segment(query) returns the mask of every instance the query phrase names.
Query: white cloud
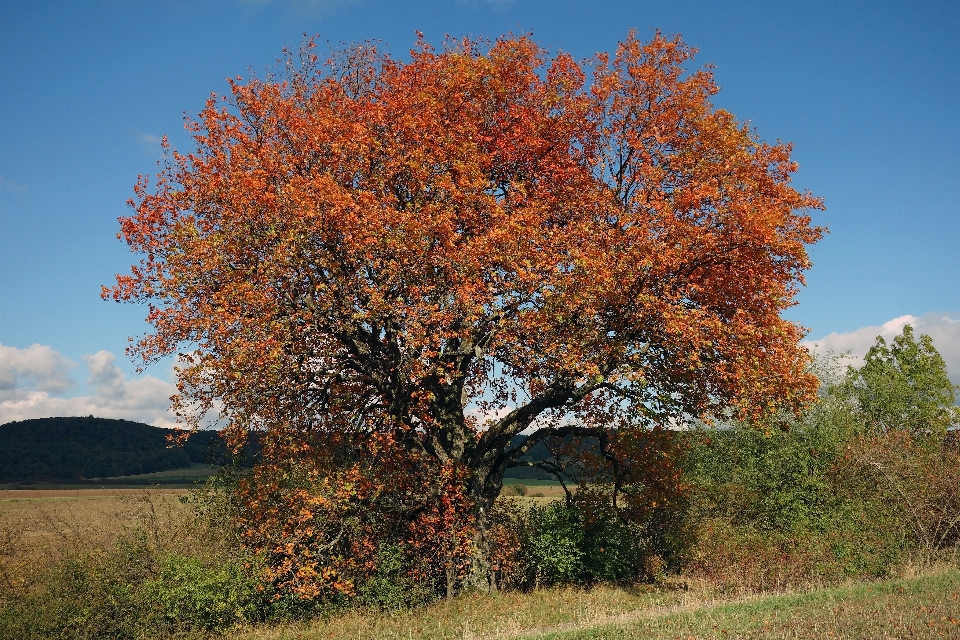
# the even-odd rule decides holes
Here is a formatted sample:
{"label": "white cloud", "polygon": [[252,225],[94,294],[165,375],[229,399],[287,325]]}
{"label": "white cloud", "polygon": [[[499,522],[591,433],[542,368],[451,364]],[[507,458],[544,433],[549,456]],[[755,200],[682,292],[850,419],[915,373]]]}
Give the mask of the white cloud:
{"label": "white cloud", "polygon": [[46,393],[60,394],[77,385],[68,373],[77,364],[46,345],[35,344],[25,349],[20,349],[0,344],[0,402],[16,394],[20,388],[27,386]]}
{"label": "white cloud", "polygon": [[176,392],[174,384],[149,375],[130,379],[115,365],[115,355],[104,350],[83,357],[88,373],[88,383],[96,392],[88,396],[57,397],[77,385],[67,372],[76,364],[48,346],[36,345],[23,349],[0,345],[0,423],[33,418],[93,415],[99,417],[128,419],[167,428],[176,427],[176,419],[170,410],[170,396]]}
{"label": "white cloud", "polygon": [[135,135],[136,140],[142,144],[151,147],[159,146],[162,141],[162,136],[154,135],[141,132],[137,132]]}
{"label": "white cloud", "polygon": [[875,342],[877,337],[881,336],[889,343],[893,338],[901,333],[904,325],[909,324],[914,328],[916,334],[927,334],[932,338],[934,346],[945,360],[949,376],[954,383],[960,383],[960,313],[946,312],[944,313],[929,313],[918,317],[910,315],[906,315],[895,318],[879,326],[868,326],[844,333],[831,333],[818,340],[806,340],[802,343],[816,353],[825,353],[831,351],[838,353],[849,351],[852,357],[850,363],[860,367],[864,355]]}
{"label": "white cloud", "polygon": [[162,153],[161,143],[164,137],[142,132],[134,132],[133,135],[134,140],[146,154],[152,157],[159,157]]}
{"label": "white cloud", "polygon": [[508,405],[498,408],[488,410],[484,410],[474,405],[469,405],[465,412],[467,416],[474,419],[481,431],[487,430],[496,422],[514,410],[514,407]]}

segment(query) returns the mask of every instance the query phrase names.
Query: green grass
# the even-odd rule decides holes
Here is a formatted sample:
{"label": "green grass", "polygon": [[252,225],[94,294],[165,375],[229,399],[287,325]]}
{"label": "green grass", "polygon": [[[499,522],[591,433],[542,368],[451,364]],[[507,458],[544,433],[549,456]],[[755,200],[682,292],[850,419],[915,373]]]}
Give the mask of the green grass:
{"label": "green grass", "polygon": [[139,483],[143,481],[160,480],[181,480],[192,481],[206,478],[213,474],[215,470],[211,464],[203,463],[195,463],[187,467],[183,468],[171,469],[163,471],[144,474],[103,478],[102,480],[114,482],[127,481]]}
{"label": "green grass", "polygon": [[186,488],[194,486],[198,481],[202,481],[215,473],[215,468],[209,463],[194,463],[188,467],[178,468],[157,472],[142,474],[91,479],[80,482],[70,482],[42,481],[26,483],[16,483],[0,484],[0,490],[7,489],[64,490],[73,489],[83,489],[103,487],[116,488],[132,487],[139,488],[155,485],[161,485],[172,488]]}
{"label": "green grass", "polygon": [[103,480],[126,480],[160,478],[183,477],[189,478],[206,477],[212,474],[214,470],[212,465],[202,462],[196,462],[187,467],[182,467],[178,469],[168,469],[165,471],[156,471],[152,473],[142,473],[137,475],[127,476],[116,476],[109,478],[100,478]]}
{"label": "green grass", "polygon": [[[506,486],[521,484],[530,487],[561,488],[562,485],[557,481],[553,480],[523,479],[517,478],[503,478],[503,485]],[[575,488],[575,485],[569,484],[567,485]]]}
{"label": "green grass", "polygon": [[805,593],[761,597],[733,603],[720,604],[680,605],[667,612],[641,612],[626,616],[623,621],[552,632],[538,632],[531,636],[556,640],[607,640],[687,638],[907,638],[960,638],[960,571],[953,569],[946,572],[906,579],[857,585]]}

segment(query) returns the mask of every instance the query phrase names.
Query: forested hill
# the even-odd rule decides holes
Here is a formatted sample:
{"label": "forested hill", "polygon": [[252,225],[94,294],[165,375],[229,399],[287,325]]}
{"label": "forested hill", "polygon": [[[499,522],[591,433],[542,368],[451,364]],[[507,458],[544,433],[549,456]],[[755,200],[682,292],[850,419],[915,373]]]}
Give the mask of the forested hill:
{"label": "forested hill", "polygon": [[131,421],[89,417],[62,417],[25,420],[0,425],[0,483],[21,482],[79,480],[141,474],[186,467],[192,464],[220,459],[226,451],[218,433],[211,431],[194,433],[183,447],[167,448],[166,436],[174,431]]}
{"label": "forested hill", "polygon": [[[0,484],[45,481],[57,482],[86,480],[151,473],[187,467],[195,463],[221,462],[225,455],[225,447],[216,431],[202,431],[192,434],[184,446],[168,448],[166,436],[174,431],[131,421],[91,417],[58,417],[18,421],[0,425]],[[552,479],[551,475],[537,468],[521,467],[507,470],[506,477],[532,479]],[[522,460],[541,461],[549,455],[543,444],[538,444]],[[518,446],[526,436],[517,436],[511,446]]]}

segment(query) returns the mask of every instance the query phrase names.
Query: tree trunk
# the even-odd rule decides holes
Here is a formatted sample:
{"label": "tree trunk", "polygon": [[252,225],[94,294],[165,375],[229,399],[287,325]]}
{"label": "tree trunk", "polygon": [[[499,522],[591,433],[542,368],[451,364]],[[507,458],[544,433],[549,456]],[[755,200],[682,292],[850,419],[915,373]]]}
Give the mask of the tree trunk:
{"label": "tree trunk", "polygon": [[502,487],[502,475],[481,469],[471,480],[468,486],[468,495],[473,503],[474,531],[474,549],[469,580],[471,586],[485,592],[496,589],[491,560],[492,548],[490,511]]}
{"label": "tree trunk", "polygon": [[474,544],[474,549],[469,580],[471,586],[485,592],[495,588],[490,557],[492,552],[490,536],[488,507],[481,507],[474,510],[475,521]]}

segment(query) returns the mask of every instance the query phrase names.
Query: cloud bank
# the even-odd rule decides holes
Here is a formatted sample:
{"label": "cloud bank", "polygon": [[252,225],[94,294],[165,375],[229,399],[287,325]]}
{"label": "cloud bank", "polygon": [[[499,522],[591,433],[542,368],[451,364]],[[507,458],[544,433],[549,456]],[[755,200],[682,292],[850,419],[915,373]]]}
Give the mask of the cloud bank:
{"label": "cloud bank", "polygon": [[946,312],[942,313],[930,313],[920,316],[906,315],[895,318],[879,326],[868,326],[844,333],[831,333],[817,340],[804,340],[803,344],[816,353],[825,353],[830,350],[837,354],[849,351],[852,357],[849,363],[855,366],[862,366],[862,358],[875,342],[877,337],[881,336],[889,343],[893,338],[901,333],[904,325],[909,324],[914,328],[916,334],[927,334],[932,338],[934,346],[945,360],[950,378],[956,384],[960,384],[960,313]]}
{"label": "cloud bank", "polygon": [[83,356],[88,375],[87,382],[93,389],[93,395],[62,397],[78,386],[69,373],[78,364],[48,346],[36,344],[24,349],[0,345],[0,423],[35,418],[81,416],[90,415],[107,418],[121,418],[167,428],[176,427],[176,419],[169,410],[170,398],[176,391],[174,384],[148,375],[129,380],[115,364],[115,355],[104,350]]}

